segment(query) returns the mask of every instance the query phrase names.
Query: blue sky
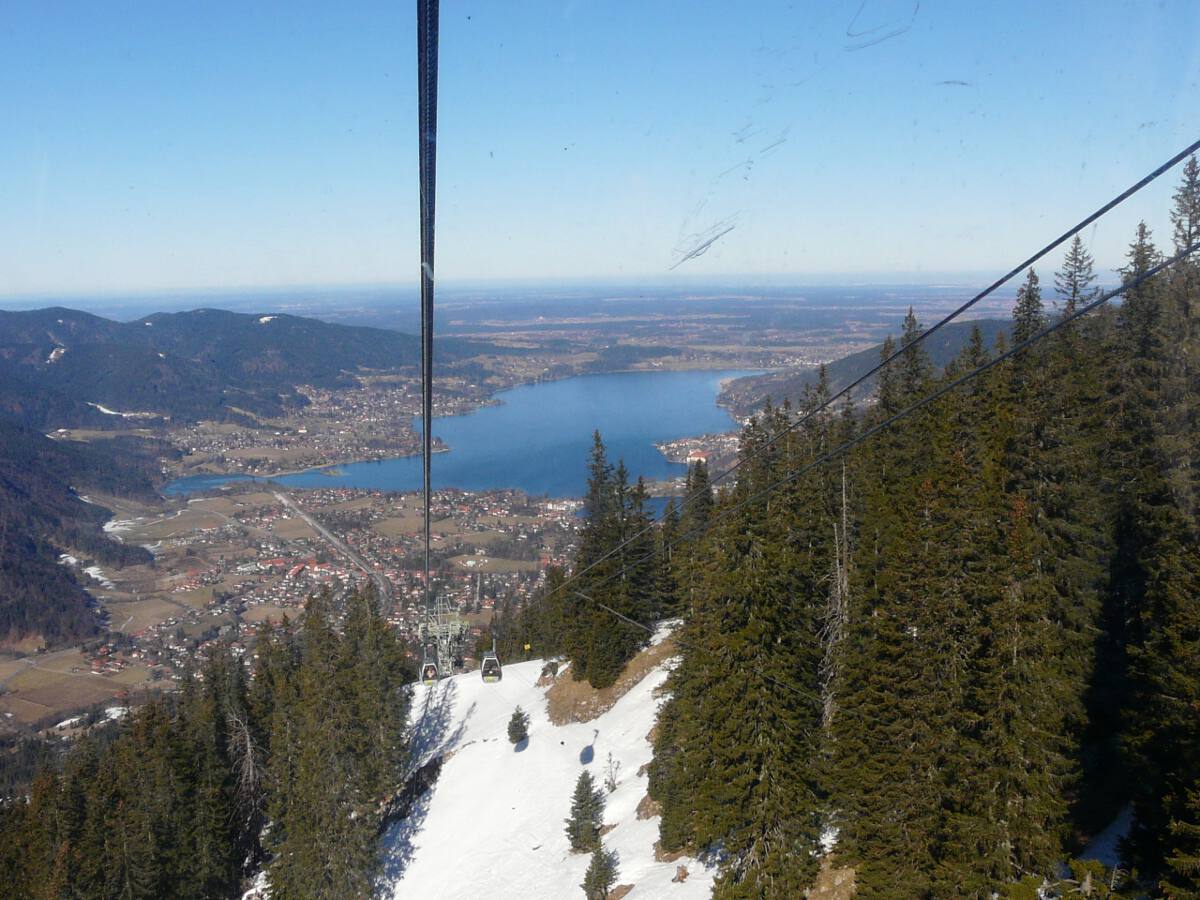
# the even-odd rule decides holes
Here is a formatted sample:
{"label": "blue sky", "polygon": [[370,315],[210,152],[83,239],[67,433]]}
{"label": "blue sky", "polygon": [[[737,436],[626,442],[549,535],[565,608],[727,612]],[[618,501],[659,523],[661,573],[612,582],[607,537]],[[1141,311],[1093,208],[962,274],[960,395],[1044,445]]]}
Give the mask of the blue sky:
{"label": "blue sky", "polygon": [[[891,0],[626,2],[442,0],[438,271],[439,279],[586,278],[681,280],[721,275],[783,275],[811,281],[835,273],[882,279],[901,273],[976,271],[1004,268],[1200,135],[1200,6],[1194,0],[982,3]],[[78,2],[7,0],[0,22],[0,295],[17,296],[213,287],[412,282],[417,271],[414,10],[410,3]],[[1085,235],[1102,265],[1116,265],[1137,219],[1145,216],[1165,244],[1168,182]],[[668,271],[684,251],[731,225],[707,253]]]}

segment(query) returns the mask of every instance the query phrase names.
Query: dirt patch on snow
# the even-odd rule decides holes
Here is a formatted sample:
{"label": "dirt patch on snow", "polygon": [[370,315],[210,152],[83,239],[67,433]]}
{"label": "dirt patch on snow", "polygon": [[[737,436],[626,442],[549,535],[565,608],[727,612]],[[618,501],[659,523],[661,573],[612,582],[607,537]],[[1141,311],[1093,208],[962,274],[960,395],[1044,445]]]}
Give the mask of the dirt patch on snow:
{"label": "dirt patch on snow", "polygon": [[674,862],[688,855],[687,848],[676,851],[668,852],[663,849],[660,842],[656,841],[654,845],[654,857],[657,862]]}
{"label": "dirt patch on snow", "polygon": [[639,802],[636,808],[636,818],[639,820],[645,820],[661,815],[661,803],[652,799],[648,793]]}
{"label": "dirt patch on snow", "polygon": [[612,889],[607,895],[610,900],[620,900],[629,894],[634,889],[635,885],[631,884],[626,884],[622,885],[619,885]]}
{"label": "dirt patch on snow", "polygon": [[593,688],[585,681],[576,681],[569,677],[558,677],[546,692],[549,719],[555,725],[592,721],[615,705],[618,700],[648,674],[676,652],[673,640],[668,636],[659,643],[646,648],[630,661],[612,686],[598,690]]}
{"label": "dirt patch on snow", "polygon": [[551,660],[545,664],[537,681],[535,686],[542,687],[546,687],[554,684],[560,675],[565,673],[569,669],[569,664],[560,666],[557,661]]}

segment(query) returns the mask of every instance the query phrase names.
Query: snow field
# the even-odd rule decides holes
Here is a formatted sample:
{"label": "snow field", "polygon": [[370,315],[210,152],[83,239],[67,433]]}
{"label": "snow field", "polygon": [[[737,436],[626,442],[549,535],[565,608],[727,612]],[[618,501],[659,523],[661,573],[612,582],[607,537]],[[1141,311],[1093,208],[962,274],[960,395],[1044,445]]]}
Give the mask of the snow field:
{"label": "snow field", "polygon": [[[637,771],[653,757],[647,736],[655,722],[659,699],[652,693],[667,678],[665,668],[656,668],[605,713],[591,722],[553,726],[547,716],[545,689],[535,686],[544,662],[539,660],[505,666],[502,682],[484,685],[477,672],[449,678],[431,687],[417,686],[413,701],[414,769],[441,755],[444,761],[439,778],[406,820],[396,823],[384,837],[384,872],[380,893],[382,897],[446,900],[481,897],[556,900],[584,897],[580,887],[590,856],[570,853],[564,827],[577,777],[586,767],[602,790],[608,771],[608,753],[619,766],[616,792],[606,794],[605,825],[616,825],[602,838],[605,848],[619,853],[619,884],[635,884],[630,898],[690,900],[709,897],[715,873],[689,857],[667,864],[653,859],[659,819],[637,820],[635,810],[646,793],[647,777]],[[506,727],[517,704],[530,715],[528,744],[517,751],[507,740]],[[680,864],[689,870],[687,882],[671,883]]]}

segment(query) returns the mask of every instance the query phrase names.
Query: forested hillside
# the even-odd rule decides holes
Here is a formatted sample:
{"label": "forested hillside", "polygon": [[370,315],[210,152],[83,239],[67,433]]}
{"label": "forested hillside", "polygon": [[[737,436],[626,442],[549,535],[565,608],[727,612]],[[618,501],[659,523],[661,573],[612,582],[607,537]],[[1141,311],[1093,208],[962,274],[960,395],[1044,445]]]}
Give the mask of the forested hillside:
{"label": "forested hillside", "polygon": [[34,783],[29,801],[0,805],[0,870],[5,896],[20,898],[204,898],[237,896],[243,878],[265,865],[274,898],[367,897],[376,865],[376,840],[387,802],[402,775],[409,672],[402,662],[402,649],[370,596],[353,596],[338,610],[326,596],[317,596],[310,601],[298,625],[262,631],[252,672],[238,659],[219,649],[175,695],[156,700],[136,712],[128,724],[92,732],[74,748],[59,771],[44,771]]}
{"label": "forested hillside", "polygon": [[58,563],[58,556],[67,550],[115,567],[151,561],[148,551],[108,539],[100,528],[111,515],[101,507],[81,500],[77,491],[144,499],[154,496],[154,483],[158,476],[158,457],[174,451],[158,443],[125,438],[94,443],[55,441],[0,414],[0,645],[36,635],[51,646],[92,634],[99,628],[92,602],[69,568]]}
{"label": "forested hillside", "polygon": [[[827,463],[822,456],[1006,350],[1008,337],[989,347],[978,330],[942,376],[919,345],[885,370],[870,410],[824,409],[796,428],[797,409],[768,408],[744,430],[737,480],[641,537],[641,495],[594,453],[587,525],[575,573],[556,576],[542,600],[504,624],[515,637],[569,653],[575,673],[601,686],[646,637],[631,621],[676,610],[685,618],[670,696],[660,715],[650,793],[661,806],[662,849],[713,854],[723,863],[716,897],[800,897],[817,870],[823,836],[835,843],[833,864],[854,869],[858,897],[1037,896],[1038,889],[1200,897],[1200,534],[1197,413],[1200,400],[1200,263],[1193,257],[1128,290],[1121,301],[1076,320]],[[1082,844],[1130,803],[1134,820],[1119,872],[1076,859]],[[1176,196],[1168,245],[1180,252],[1200,239],[1200,171],[1192,159]],[[1053,282],[1065,316],[1094,297],[1092,260],[1077,238]],[[1038,276],[1031,270],[1015,299],[1012,342],[1024,341],[1052,321]],[[1143,224],[1129,248],[1122,279],[1134,284],[1164,256]],[[824,378],[802,398],[799,410],[818,410],[831,390]],[[900,338],[907,347],[921,332],[911,313]],[[691,488],[704,484],[703,469],[693,470]]]}
{"label": "forested hillside", "polygon": [[[349,384],[358,369],[398,369],[418,363],[418,338],[390,330],[337,325],[286,314],[261,316],[208,309],[154,315],[124,324],[74,310],[52,308],[25,312],[0,312],[0,410],[42,429],[77,425],[108,426],[125,421],[87,404],[125,413],[144,413],[186,420],[239,418],[239,410],[270,417],[305,401],[296,391],[298,385],[333,387]],[[453,359],[475,352],[465,341],[440,342],[439,359]]]}

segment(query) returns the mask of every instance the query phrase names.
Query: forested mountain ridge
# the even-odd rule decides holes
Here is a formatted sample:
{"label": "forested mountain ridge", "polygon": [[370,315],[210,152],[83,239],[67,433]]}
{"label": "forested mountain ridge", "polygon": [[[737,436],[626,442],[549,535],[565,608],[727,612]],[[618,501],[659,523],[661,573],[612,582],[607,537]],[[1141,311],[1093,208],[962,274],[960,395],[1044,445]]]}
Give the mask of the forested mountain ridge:
{"label": "forested mountain ridge", "polygon": [[[155,314],[125,324],[63,307],[0,314],[0,408],[41,429],[77,425],[110,426],[123,420],[87,405],[96,404],[121,413],[145,413],[179,420],[238,418],[238,409],[268,417],[305,402],[295,387],[305,384],[328,388],[349,385],[359,369],[399,369],[419,364],[419,338],[390,330],[334,324],[285,314],[253,315],[210,309]],[[465,341],[439,342],[439,359],[454,359],[479,351]]]}
{"label": "forested mountain ridge", "polygon": [[120,566],[150,561],[150,554],[142,548],[124,545],[106,537],[100,528],[111,515],[100,507],[82,500],[76,490],[143,499],[153,498],[159,456],[172,452],[168,446],[132,439],[87,443],[53,440],[0,414],[0,645],[36,636],[52,646],[94,633],[99,628],[91,599],[69,568],[58,564],[58,555],[69,549],[105,565]]}
{"label": "forested mountain ridge", "polygon": [[[743,432],[738,480],[710,496],[703,467],[694,468],[689,486],[704,501],[668,511],[656,534],[640,537],[637,495],[594,453],[589,518],[574,571],[552,578],[544,597],[503,624],[516,639],[540,641],[569,654],[574,672],[600,684],[645,638],[628,622],[644,615],[681,614],[680,655],[659,720],[649,794],[661,807],[661,847],[721,860],[717,898],[794,898],[811,886],[826,841],[834,842],[832,864],[854,870],[857,897],[871,897],[1200,896],[1200,399],[1200,261],[1192,257],[1142,281],[1163,256],[1142,224],[1128,250],[1123,300],[1066,326],[827,463],[822,456],[1007,350],[1006,334],[989,346],[978,329],[942,375],[920,345],[885,369],[869,409],[824,409],[797,427],[793,410],[769,406]],[[1178,253],[1200,239],[1200,168],[1193,159],[1175,196],[1170,243]],[[1077,238],[1055,276],[1055,290],[1067,314],[1096,296],[1091,258]],[[1051,321],[1040,280],[1031,269],[1016,295],[1011,341],[1024,341]],[[1116,870],[1081,855],[1082,845],[1130,804],[1134,821]],[[800,411],[819,409],[833,390],[823,378],[799,400]],[[908,347],[921,332],[911,312],[900,341]]]}
{"label": "forested mountain ridge", "polygon": [[[787,402],[795,403],[809,390],[817,386],[821,367],[815,366],[742,377],[731,381],[723,387],[718,401],[740,419],[759,411],[768,400],[777,406]],[[936,371],[943,371],[970,341],[973,330],[978,328],[985,343],[991,347],[1000,333],[1011,335],[1012,321],[1000,319],[980,319],[975,321],[951,322],[925,342],[926,351]],[[879,361],[882,344],[827,363],[825,367],[829,389],[835,394],[857,379]],[[861,400],[871,395],[877,388],[877,378],[873,376],[856,389],[855,399]]]}

